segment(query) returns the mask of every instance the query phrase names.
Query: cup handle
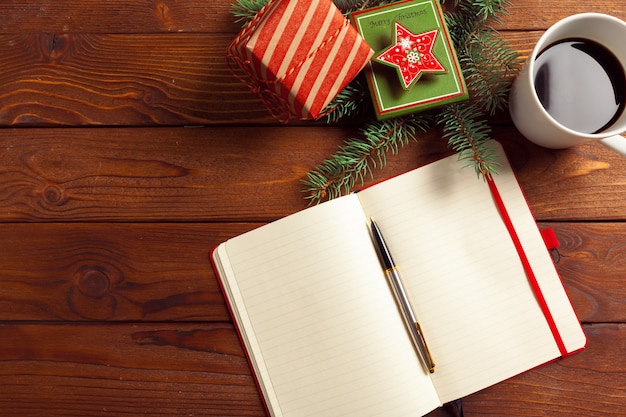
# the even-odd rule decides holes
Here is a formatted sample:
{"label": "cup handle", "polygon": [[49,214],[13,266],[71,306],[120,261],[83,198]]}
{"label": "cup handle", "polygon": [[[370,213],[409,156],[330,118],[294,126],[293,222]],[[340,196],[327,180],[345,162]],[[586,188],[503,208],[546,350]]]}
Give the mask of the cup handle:
{"label": "cup handle", "polygon": [[626,157],[626,137],[621,136],[617,135],[615,136],[608,137],[599,141],[600,143],[617,152]]}

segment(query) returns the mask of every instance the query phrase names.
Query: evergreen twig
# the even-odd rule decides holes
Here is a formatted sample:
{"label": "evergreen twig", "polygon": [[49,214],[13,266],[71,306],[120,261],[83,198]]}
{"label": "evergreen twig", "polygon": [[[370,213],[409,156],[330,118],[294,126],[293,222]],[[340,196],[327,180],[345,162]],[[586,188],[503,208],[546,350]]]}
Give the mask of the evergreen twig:
{"label": "evergreen twig", "polygon": [[499,38],[494,31],[481,31],[469,43],[459,56],[459,60],[463,70],[472,101],[476,103],[489,115],[494,115],[496,111],[505,109],[508,104],[508,96],[510,83],[513,76],[517,71],[519,64],[517,52],[508,49],[505,41]]}
{"label": "evergreen twig", "polygon": [[437,115],[437,124],[443,127],[443,138],[448,140],[448,144],[451,149],[458,153],[459,160],[467,161],[467,166],[474,166],[476,173],[480,176],[497,173],[498,162],[497,156],[489,145],[492,140],[490,136],[491,129],[483,116],[483,112],[476,103],[468,101],[444,106]]}
{"label": "evergreen twig", "polygon": [[361,77],[357,77],[344,88],[326,107],[322,112],[323,113],[327,123],[332,124],[336,123],[343,119],[354,118],[367,113],[371,108],[371,100],[368,93],[367,87]]}
{"label": "evergreen twig", "polygon": [[499,16],[506,13],[505,7],[510,3],[505,0],[473,0],[469,1],[455,0],[455,4],[459,10],[446,13],[446,21],[461,64],[472,101],[478,102],[488,115],[493,115],[498,110],[502,110],[508,106],[508,94],[512,75],[516,73],[520,65],[519,54],[508,45],[489,24],[498,21]]}
{"label": "evergreen twig", "polygon": [[237,0],[235,3],[231,4],[231,12],[236,19],[235,20],[236,23],[242,23],[242,26],[245,26],[261,9],[269,0]]}
{"label": "evergreen twig", "polygon": [[373,177],[372,168],[385,166],[388,153],[397,154],[400,148],[408,144],[411,140],[415,140],[417,131],[426,132],[432,124],[428,113],[418,113],[386,120],[369,122],[361,129],[359,137],[348,139],[342,147],[335,154],[309,173],[303,182],[309,187],[303,191],[307,193],[306,197],[312,203],[317,203],[323,200],[332,199],[352,190],[357,183],[363,184],[367,177]]}

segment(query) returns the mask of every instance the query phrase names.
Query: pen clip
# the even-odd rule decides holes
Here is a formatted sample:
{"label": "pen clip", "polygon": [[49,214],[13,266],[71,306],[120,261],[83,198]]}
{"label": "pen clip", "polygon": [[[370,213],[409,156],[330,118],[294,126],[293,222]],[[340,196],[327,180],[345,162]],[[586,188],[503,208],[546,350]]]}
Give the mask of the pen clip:
{"label": "pen clip", "polygon": [[414,324],[421,346],[420,353],[424,355],[424,362],[429,373],[434,373],[435,365],[432,357],[424,338],[423,333],[420,326],[417,320]]}

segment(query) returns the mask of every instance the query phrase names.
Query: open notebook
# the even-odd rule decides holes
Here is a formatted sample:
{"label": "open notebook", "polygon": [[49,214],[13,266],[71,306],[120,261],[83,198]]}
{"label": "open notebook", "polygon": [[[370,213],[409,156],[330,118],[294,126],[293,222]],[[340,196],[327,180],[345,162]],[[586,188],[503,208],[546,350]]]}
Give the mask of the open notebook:
{"label": "open notebook", "polygon": [[[352,194],[312,207],[224,242],[212,251],[212,260],[269,413],[274,417],[317,416],[420,416],[445,403],[467,395],[559,357],[583,349],[587,341],[515,177],[499,145],[495,145],[500,153],[502,165],[494,180],[543,294],[565,349],[560,350],[535,295],[486,182],[452,156]],[[437,367],[434,374],[427,374],[419,360],[384,274],[369,232],[369,218],[374,217],[385,235]]]}

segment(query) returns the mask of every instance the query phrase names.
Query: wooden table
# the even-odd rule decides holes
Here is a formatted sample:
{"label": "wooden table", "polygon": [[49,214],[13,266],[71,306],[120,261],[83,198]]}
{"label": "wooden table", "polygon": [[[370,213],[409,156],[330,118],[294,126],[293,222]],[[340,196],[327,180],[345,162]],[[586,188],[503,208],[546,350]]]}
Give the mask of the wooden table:
{"label": "wooden table", "polygon": [[[228,238],[304,208],[301,179],[340,146],[356,129],[301,122],[282,127],[269,116],[258,98],[232,77],[224,62],[225,48],[239,30],[229,11],[231,0],[117,0],[45,1],[15,0],[0,2],[0,384],[0,415],[14,416],[162,415],[167,416],[263,416],[264,410],[207,256],[211,247]],[[626,160],[600,145],[590,144],[563,151],[542,150],[524,140],[505,116],[494,127],[494,135],[508,149],[531,207],[542,227],[553,226],[561,243],[554,259],[589,339],[587,351],[537,369],[462,399],[465,416],[624,416],[626,412]],[[570,14],[586,11],[606,12],[626,20],[626,4],[621,0],[514,0],[500,27],[502,36],[525,56],[547,26]],[[374,171],[376,181],[441,158],[449,150],[434,131],[390,157],[386,169]]]}

